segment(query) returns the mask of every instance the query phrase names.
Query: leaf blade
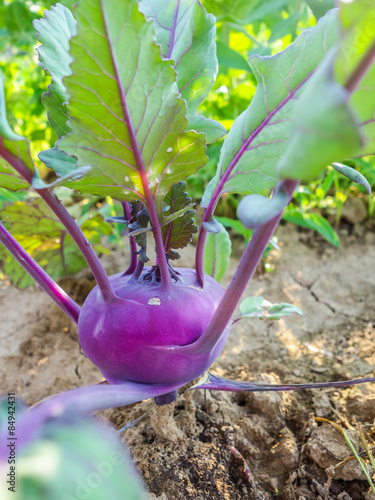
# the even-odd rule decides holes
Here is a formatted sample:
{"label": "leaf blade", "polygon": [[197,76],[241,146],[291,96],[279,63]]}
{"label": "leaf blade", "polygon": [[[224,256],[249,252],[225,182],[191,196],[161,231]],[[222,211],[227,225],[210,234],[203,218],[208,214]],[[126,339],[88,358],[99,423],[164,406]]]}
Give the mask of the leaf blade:
{"label": "leaf blade", "polygon": [[[175,81],[175,74],[169,61],[161,61],[160,49],[154,42],[153,23],[145,21],[134,0],[119,5],[115,0],[90,2],[83,0],[75,11],[78,23],[78,35],[71,40],[71,52],[75,60],[72,65],[73,74],[64,80],[69,95],[72,118],[69,123],[72,132],[58,142],[58,149],[78,158],[78,166],[93,165],[83,181],[72,182],[71,186],[83,192],[99,195],[105,194],[122,201],[145,200],[145,190],[149,189],[156,201],[160,218],[162,199],[173,185],[205,164],[204,136],[191,132],[184,132],[186,125],[186,105],[178,96]],[[128,46],[129,50],[124,52],[123,48]]]}

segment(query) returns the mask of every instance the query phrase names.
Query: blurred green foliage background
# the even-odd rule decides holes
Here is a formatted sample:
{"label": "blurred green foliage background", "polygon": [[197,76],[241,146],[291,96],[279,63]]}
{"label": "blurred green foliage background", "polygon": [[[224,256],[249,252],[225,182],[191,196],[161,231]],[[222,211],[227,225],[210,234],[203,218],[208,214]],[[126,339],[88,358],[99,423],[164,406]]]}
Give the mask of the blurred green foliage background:
{"label": "blurred green foliage background", "polygon": [[[334,7],[334,0],[226,0],[202,0],[203,6],[217,18],[217,53],[219,64],[218,76],[212,91],[209,96],[200,107],[200,112],[207,117],[218,120],[229,130],[234,120],[248,107],[256,89],[256,81],[249,67],[248,60],[253,54],[271,56],[287,47],[303,31],[316,24],[317,20],[330,8]],[[52,0],[42,0],[35,2],[28,0],[0,0],[0,69],[4,78],[9,123],[17,133],[30,139],[32,152],[37,165],[44,177],[51,175],[37,157],[37,153],[53,146],[57,138],[48,123],[45,109],[41,102],[42,93],[46,91],[50,78],[44,75],[38,64],[37,43],[32,22],[43,15],[43,11],[56,3]],[[318,181],[300,187],[284,216],[286,220],[317,230],[334,245],[338,245],[338,239],[332,224],[336,230],[339,224],[343,206],[349,196],[358,196],[364,199],[368,218],[374,214],[375,200],[373,195],[368,196],[362,187],[355,184],[329,167]],[[222,140],[208,147],[209,163],[188,180],[189,193],[198,204],[209,180],[214,176],[220,153]],[[59,195],[69,205],[74,206],[75,216],[82,216],[91,208],[99,207],[104,216],[109,216],[120,210],[110,199],[82,198],[61,188]],[[239,201],[237,195],[224,195],[220,201],[217,210],[221,223],[241,238],[248,239],[249,233],[235,218],[236,208]],[[373,158],[365,158],[348,164],[360,170],[368,179],[371,185],[375,186],[375,171]],[[7,204],[33,195],[22,192],[12,193],[0,189],[0,209]],[[117,227],[110,239],[120,240],[121,228]],[[75,0],[63,0],[59,2],[72,9]]]}

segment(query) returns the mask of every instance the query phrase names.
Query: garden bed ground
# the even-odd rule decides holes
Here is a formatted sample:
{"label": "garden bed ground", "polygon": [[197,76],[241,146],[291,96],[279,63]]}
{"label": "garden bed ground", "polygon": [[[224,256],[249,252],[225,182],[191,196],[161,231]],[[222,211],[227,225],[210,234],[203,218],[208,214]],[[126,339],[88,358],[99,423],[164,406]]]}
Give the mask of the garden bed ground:
{"label": "garden bed ground", "polygon": [[[123,433],[153,499],[166,500],[182,499],[223,500],[276,498],[287,499],[374,499],[356,461],[349,461],[336,471],[328,493],[326,469],[351,455],[337,430],[327,424],[318,427],[311,419],[311,413],[336,422],[361,423],[369,435],[375,440],[375,386],[368,384],[351,388],[280,393],[233,394],[220,392],[182,391],[174,408],[174,424],[168,428],[154,429],[150,421],[156,410],[153,402],[147,401],[126,408],[102,412],[117,428],[148,413],[138,424]],[[344,227],[341,231],[341,248],[335,249],[311,233],[290,226],[278,228],[280,251],[271,253],[271,262],[275,272],[257,275],[248,288],[247,295],[261,295],[273,302],[287,301],[297,305],[305,311],[303,318],[295,315],[276,322],[254,320],[236,324],[223,354],[211,370],[218,375],[243,380],[297,383],[346,379],[374,374],[375,360],[375,234],[373,225]],[[3,282],[0,289],[1,330],[0,335],[0,392],[14,390],[30,405],[49,395],[78,386],[97,383],[102,380],[100,373],[84,356],[77,341],[76,329],[50,300],[36,288],[20,291]],[[61,285],[75,298],[82,301],[93,285],[88,272],[84,271],[75,279],[65,279]],[[125,267],[126,257],[119,251],[104,259],[108,272],[119,272]],[[193,251],[186,250],[182,265],[193,266]],[[223,282],[224,287],[235,268],[235,261]],[[355,444],[359,440],[355,432],[351,430]]]}

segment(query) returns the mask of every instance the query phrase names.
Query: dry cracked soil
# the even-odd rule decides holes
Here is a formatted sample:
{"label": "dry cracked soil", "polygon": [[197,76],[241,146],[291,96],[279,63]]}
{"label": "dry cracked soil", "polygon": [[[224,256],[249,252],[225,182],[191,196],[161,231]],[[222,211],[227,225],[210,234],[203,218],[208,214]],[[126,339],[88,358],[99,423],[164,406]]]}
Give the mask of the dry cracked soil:
{"label": "dry cracked soil", "polygon": [[[375,500],[363,472],[340,432],[328,422],[333,422],[346,429],[359,454],[366,459],[366,453],[359,437],[360,426],[367,435],[371,446],[375,446],[375,385],[367,384],[349,388],[278,392],[237,393],[181,389],[176,404],[158,408],[149,400],[127,407],[101,412],[99,418],[105,418],[115,429],[141,418],[122,435],[153,499],[164,500],[190,499],[209,500],[266,499]],[[226,349],[210,371],[232,379],[278,383],[322,382],[375,375],[375,224],[370,221],[367,225],[343,226],[340,231],[341,246],[335,249],[314,233],[288,225],[278,228],[280,251],[272,251],[269,260],[273,272],[258,272],[247,288],[245,296],[260,295],[272,302],[291,302],[304,310],[304,316],[293,315],[277,321],[245,320],[234,325]],[[85,356],[80,348],[75,327],[37,287],[21,291],[2,281],[0,288],[1,329],[0,334],[0,393],[15,390],[29,406],[52,394],[72,388],[100,382],[102,378],[98,370]],[[81,303],[94,284],[89,272],[85,269],[77,276],[62,280],[61,285]],[[125,269],[127,257],[119,251],[103,259],[107,271],[111,274]],[[193,267],[194,247],[186,250],[179,265]],[[226,286],[237,265],[234,259],[222,284]]]}

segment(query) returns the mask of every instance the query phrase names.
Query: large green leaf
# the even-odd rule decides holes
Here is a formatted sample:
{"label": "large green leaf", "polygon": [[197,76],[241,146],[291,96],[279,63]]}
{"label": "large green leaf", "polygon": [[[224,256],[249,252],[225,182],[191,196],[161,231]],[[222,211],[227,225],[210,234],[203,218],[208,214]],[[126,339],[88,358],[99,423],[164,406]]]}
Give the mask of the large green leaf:
{"label": "large green leaf", "polygon": [[[278,165],[279,177],[307,180],[313,179],[330,163],[351,157],[375,153],[375,67],[375,49],[373,24],[375,16],[375,4],[368,0],[358,2],[340,2],[341,37],[335,50],[331,51],[330,55],[311,81],[311,85],[303,94],[296,108],[292,126],[291,139]],[[356,78],[360,75],[359,84]]]}
{"label": "large green leaf", "polygon": [[67,134],[70,130],[67,125],[68,115],[67,101],[69,97],[63,83],[63,78],[71,74],[70,65],[73,59],[69,54],[69,41],[76,33],[76,23],[70,10],[58,3],[55,7],[51,7],[51,11],[44,11],[44,18],[34,21],[34,27],[37,32],[37,40],[42,44],[38,48],[40,65],[45,72],[51,76],[52,82],[48,88],[48,92],[42,95],[42,101],[47,110],[48,118],[51,126],[55,131],[59,138]]}
{"label": "large green leaf", "polygon": [[355,155],[360,149],[363,143],[359,130],[358,124],[348,101],[348,92],[340,85],[334,81],[332,73],[332,56],[324,62],[312,79],[311,85],[304,93],[296,108],[292,124],[293,128],[288,146],[278,164],[278,173],[280,177],[307,180],[311,180],[317,177],[322,169],[332,162]]}
{"label": "large green leaf", "polygon": [[[1,211],[1,219],[10,223],[12,234],[22,246],[44,269],[53,279],[69,274],[74,274],[87,265],[76,244],[55,215],[41,199],[31,203],[17,202]],[[111,226],[103,220],[101,216],[98,214],[83,221],[77,221],[86,237],[97,251],[105,251],[100,244],[101,236],[112,234]],[[3,247],[0,247],[0,261],[4,272],[17,287],[22,288],[34,284],[33,280]]]}
{"label": "large green leaf", "polygon": [[176,74],[169,61],[162,61],[159,47],[154,40],[153,22],[146,22],[143,14],[139,13],[136,0],[120,2],[116,0],[82,0],[74,11],[78,24],[78,35],[71,40],[71,51],[74,61],[71,67],[73,74],[63,80],[70,97],[69,109],[72,117],[68,124],[73,132],[59,141],[58,148],[69,155],[77,157],[78,166],[93,166],[83,181],[74,181],[68,185],[83,192],[101,196],[109,195],[116,199],[126,201],[139,200],[147,204],[146,199],[149,189],[156,202],[159,218],[162,219],[162,200],[173,185],[193,173],[206,162],[204,135],[185,131],[187,123],[185,102],[179,98],[176,82]]}
{"label": "large green leaf", "polygon": [[189,125],[188,129],[193,129],[207,134],[208,144],[226,134],[225,128],[217,122],[200,117],[200,121],[196,119],[196,108],[208,94],[212,87],[215,80],[218,68],[215,39],[216,31],[214,16],[208,14],[198,0],[140,0],[140,9],[148,18],[152,18],[155,23],[156,40],[161,45],[163,57],[175,61],[174,67],[177,73],[177,83],[182,98],[186,100],[187,104]]}
{"label": "large green leaf", "polygon": [[209,232],[207,236],[207,240],[204,253],[204,269],[205,273],[213,277],[218,283],[224,276],[229,264],[231,252],[231,241],[228,233],[224,227],[220,224],[221,230],[217,233]]}
{"label": "large green leaf", "polygon": [[216,175],[207,188],[203,198],[203,205],[207,206],[214,192],[216,197],[225,192],[233,192],[241,194],[258,194],[265,195],[277,184],[276,164],[286,148],[291,134],[291,120],[294,116],[296,104],[304,88],[309,85],[310,78],[329,50],[337,40],[338,34],[337,11],[333,10],[327,13],[313,29],[304,31],[296,40],[283,51],[271,57],[252,56],[249,63],[258,83],[257,90],[248,109],[237,118],[224,142]]}

